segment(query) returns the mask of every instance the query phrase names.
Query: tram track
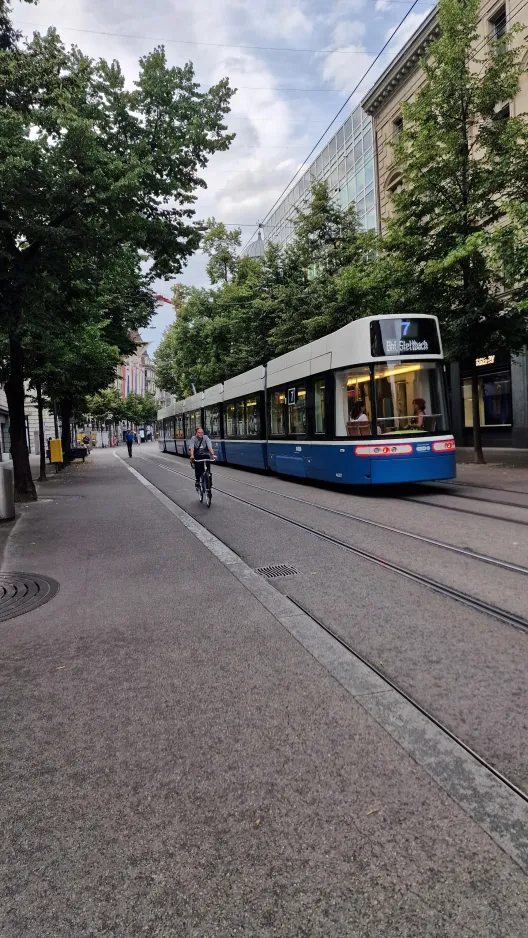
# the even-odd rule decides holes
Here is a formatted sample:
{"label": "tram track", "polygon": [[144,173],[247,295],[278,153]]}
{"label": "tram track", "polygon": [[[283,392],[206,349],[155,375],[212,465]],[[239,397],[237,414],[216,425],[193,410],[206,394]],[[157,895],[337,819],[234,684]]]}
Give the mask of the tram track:
{"label": "tram track", "polygon": [[[475,743],[464,739],[465,732],[459,735],[460,729],[451,718],[436,707],[437,713],[429,706],[428,702],[420,703],[413,691],[400,686],[399,679],[390,676],[382,666],[378,667],[371,657],[355,647],[353,643],[332,624],[328,624],[301,601],[285,592],[281,594],[302,613],[312,625],[335,641],[350,658],[355,660],[379,678],[386,690],[392,692],[421,716],[428,723],[422,724],[418,733],[415,731],[413,721],[408,718],[411,711],[403,711],[399,703],[397,719],[390,718],[386,727],[389,733],[396,731],[396,737],[400,745],[406,748],[407,739],[411,740],[408,750],[416,761],[421,764],[414,748],[417,740],[426,744],[427,770],[435,778],[436,761],[431,761],[431,737],[427,725],[434,727],[447,739],[459,747],[461,753],[455,756],[455,761],[447,768],[442,764],[439,771],[438,779],[443,788],[447,782],[454,784],[454,797],[460,795],[473,798],[471,779],[460,760],[464,758],[462,752],[489,773],[489,778],[483,789],[483,806],[489,805],[494,792],[492,778],[499,786],[498,797],[502,799],[505,795],[500,795],[500,789],[513,795],[524,805],[528,805],[528,790],[511,777],[505,765],[501,772],[501,763],[493,749],[484,747],[484,751],[479,747],[475,749]],[[524,834],[520,837],[519,821],[515,820],[514,825],[508,826],[508,832],[512,831],[516,853],[514,858],[519,862],[517,855],[520,843],[523,849],[521,868],[527,869],[524,857],[528,855],[526,851]],[[309,624],[306,644],[301,633],[305,625],[296,622],[294,636],[317,659],[314,643],[314,634]],[[268,514],[274,515],[297,527],[305,527],[266,509],[261,509],[253,503],[218,488],[215,490]],[[186,473],[164,466],[160,463],[153,463],[159,467],[167,469],[192,484],[193,479]],[[504,802],[501,799],[497,822],[499,833],[503,833]],[[325,654],[323,664],[332,673],[331,667],[336,658]],[[387,713],[387,709],[382,704],[382,709],[375,708],[375,712],[381,716]],[[477,803],[480,824],[486,814]],[[339,670],[336,674],[338,680],[342,683],[343,671]],[[202,527],[204,522],[194,517],[192,521]],[[174,497],[164,495],[172,502],[180,507]],[[225,540],[214,535],[224,546],[229,547]],[[385,726],[384,720],[378,720],[381,726]],[[383,700],[390,699],[382,694]],[[494,837],[494,827],[490,835]],[[316,536],[320,536],[319,532],[314,532]],[[473,807],[474,799],[469,804]],[[463,728],[467,730],[466,721]],[[287,618],[293,619],[288,613]],[[448,717],[444,723],[444,716]]]}
{"label": "tram track", "polygon": [[395,691],[448,737],[456,743],[467,753],[486,769],[500,782],[528,804],[528,793],[518,786],[464,741],[461,737],[435,716],[425,707],[373,663],[356,649],[335,629],[323,622],[316,614],[297,599],[285,593],[288,599],[302,612],[315,622],[319,628],[334,639],[338,644],[380,678],[391,690]]}
{"label": "tram track", "polygon": [[[464,508],[459,505],[445,505],[437,502],[424,500],[422,496],[398,495],[398,501],[419,504],[426,506],[469,515],[486,520],[494,520],[520,526],[528,526],[528,518],[525,520],[513,518],[507,518],[498,514],[485,514],[470,508]],[[479,499],[469,496],[465,496],[447,491],[437,493],[462,499],[466,497],[468,501],[481,501],[486,504],[495,504],[503,507],[520,508],[528,511],[528,503],[524,505],[515,503],[498,501],[491,499]],[[307,500],[299,499],[267,489],[263,486],[258,486],[229,475],[230,479],[236,482],[287,498],[298,500],[314,507],[330,511],[334,510]],[[356,520],[367,523],[371,520],[360,517],[356,517],[351,514],[345,512],[344,515]],[[436,546],[443,546],[447,549],[451,548],[455,549],[455,545],[448,545],[437,542]],[[411,532],[405,532],[400,530],[396,532],[403,535],[412,536]],[[468,555],[478,558],[479,554],[468,551]],[[161,455],[171,461],[173,457]],[[484,555],[479,558],[484,561]],[[295,479],[291,481],[300,481]]]}
{"label": "tram track", "polygon": [[[480,613],[494,618],[524,633],[528,633],[528,620],[523,617],[454,588],[380,557],[311,526],[248,500],[215,486],[215,491],[304,532],[311,536],[337,547],[406,579],[414,582],[438,594],[469,607]],[[188,474],[158,462],[155,465],[183,478],[192,483]],[[525,568],[516,569],[515,565],[510,565],[505,562],[497,561],[498,565],[513,572],[526,573]],[[470,559],[484,560],[484,555],[476,555],[469,551],[464,551]],[[306,500],[301,500],[314,507],[319,507]],[[496,558],[486,558],[486,563]],[[438,546],[442,546],[442,542],[438,542]],[[345,516],[352,517],[345,512]]]}
{"label": "tram track", "polygon": [[528,496],[528,491],[508,488],[503,488],[485,483],[476,483],[457,481],[459,480],[441,484],[451,486],[455,486],[459,488],[470,488],[481,489],[517,495],[524,495]]}
{"label": "tram track", "polygon": [[[528,576],[528,568],[521,565],[514,564],[473,551],[467,548],[463,548],[423,535],[407,531],[381,522],[328,506],[318,504],[308,499],[305,499],[285,493],[272,490],[266,487],[230,476],[224,475],[223,478],[270,495],[301,504],[364,524],[379,529],[406,537],[438,548],[512,572]],[[178,470],[164,466],[158,462],[159,467],[176,472]],[[218,491],[223,491],[219,489],[215,486]],[[478,517],[488,517],[480,515]]]}
{"label": "tram track", "polygon": [[528,510],[528,502],[523,503],[504,500],[485,498],[480,496],[450,491],[438,485],[437,491],[433,493],[427,491],[423,494],[435,494],[446,495],[449,497],[457,498],[469,501],[475,501],[482,502],[486,504],[496,505],[504,507],[518,508]]}
{"label": "tram track", "polygon": [[[508,518],[498,514],[487,514],[468,508],[464,508],[459,505],[447,505],[432,501],[426,501],[420,497],[404,496],[399,496],[399,501],[417,504],[425,506],[469,515],[486,520],[494,520],[516,525],[521,526],[528,526],[528,520]],[[501,504],[490,500],[485,504]],[[508,503],[507,503],[507,507],[517,507]],[[446,492],[445,494],[448,498],[451,494]],[[528,510],[528,506],[521,506]]]}

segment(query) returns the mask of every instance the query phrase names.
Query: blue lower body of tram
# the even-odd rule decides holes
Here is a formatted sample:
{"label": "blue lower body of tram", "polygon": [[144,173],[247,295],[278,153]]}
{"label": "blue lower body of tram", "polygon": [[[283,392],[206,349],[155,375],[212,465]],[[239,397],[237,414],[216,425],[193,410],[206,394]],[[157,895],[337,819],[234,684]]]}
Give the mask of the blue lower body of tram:
{"label": "blue lower body of tram", "polygon": [[[348,485],[394,484],[453,479],[456,474],[456,457],[453,436],[446,435],[440,438],[419,436],[416,440],[364,441],[297,442],[293,441],[213,440],[212,444],[218,461],[237,467],[271,471],[278,474],[317,481]],[[162,451],[187,456],[189,451],[189,441],[181,440],[159,439],[159,446]]]}

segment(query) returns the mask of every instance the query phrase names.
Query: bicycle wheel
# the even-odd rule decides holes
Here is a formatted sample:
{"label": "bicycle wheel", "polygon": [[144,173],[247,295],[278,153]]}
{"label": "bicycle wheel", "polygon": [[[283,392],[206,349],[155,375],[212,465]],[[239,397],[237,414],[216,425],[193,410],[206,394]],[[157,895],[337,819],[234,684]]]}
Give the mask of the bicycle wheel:
{"label": "bicycle wheel", "polygon": [[210,488],[209,487],[206,491],[206,505],[209,509],[210,508],[212,500],[212,492]]}
{"label": "bicycle wheel", "polygon": [[198,492],[198,497],[201,504],[203,501],[204,494],[203,481],[203,476],[200,480]]}

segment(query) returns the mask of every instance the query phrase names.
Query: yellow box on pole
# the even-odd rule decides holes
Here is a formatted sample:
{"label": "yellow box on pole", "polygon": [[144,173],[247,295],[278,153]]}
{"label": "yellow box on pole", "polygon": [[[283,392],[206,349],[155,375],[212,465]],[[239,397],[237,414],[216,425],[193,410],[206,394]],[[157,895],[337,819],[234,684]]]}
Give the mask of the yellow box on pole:
{"label": "yellow box on pole", "polygon": [[60,439],[51,440],[50,441],[50,463],[63,463],[62,443]]}

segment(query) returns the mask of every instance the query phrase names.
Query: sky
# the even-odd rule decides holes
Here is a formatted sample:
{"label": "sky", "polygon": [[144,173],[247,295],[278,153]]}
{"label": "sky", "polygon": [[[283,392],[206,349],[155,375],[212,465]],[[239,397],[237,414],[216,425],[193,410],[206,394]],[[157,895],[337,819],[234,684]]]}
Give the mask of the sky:
{"label": "sky", "polygon": [[[26,36],[54,25],[67,45],[76,43],[88,56],[118,60],[130,85],[138,75],[138,59],[160,44],[165,45],[169,66],[193,62],[196,77],[205,89],[225,76],[237,90],[226,123],[236,138],[227,152],[214,155],[203,175],[208,189],[200,191],[195,207],[197,220],[213,217],[229,225],[241,227],[243,247],[251,238],[258,222],[262,221],[411,6],[414,0],[198,0],[39,0],[37,7],[16,4],[14,21]],[[332,135],[432,9],[432,0],[420,0],[326,136]],[[141,332],[153,353],[174,314],[171,306],[161,303],[150,328]],[[204,286],[207,282],[203,254],[193,255],[179,280],[187,285]],[[156,291],[170,299],[171,282],[157,282]]]}

